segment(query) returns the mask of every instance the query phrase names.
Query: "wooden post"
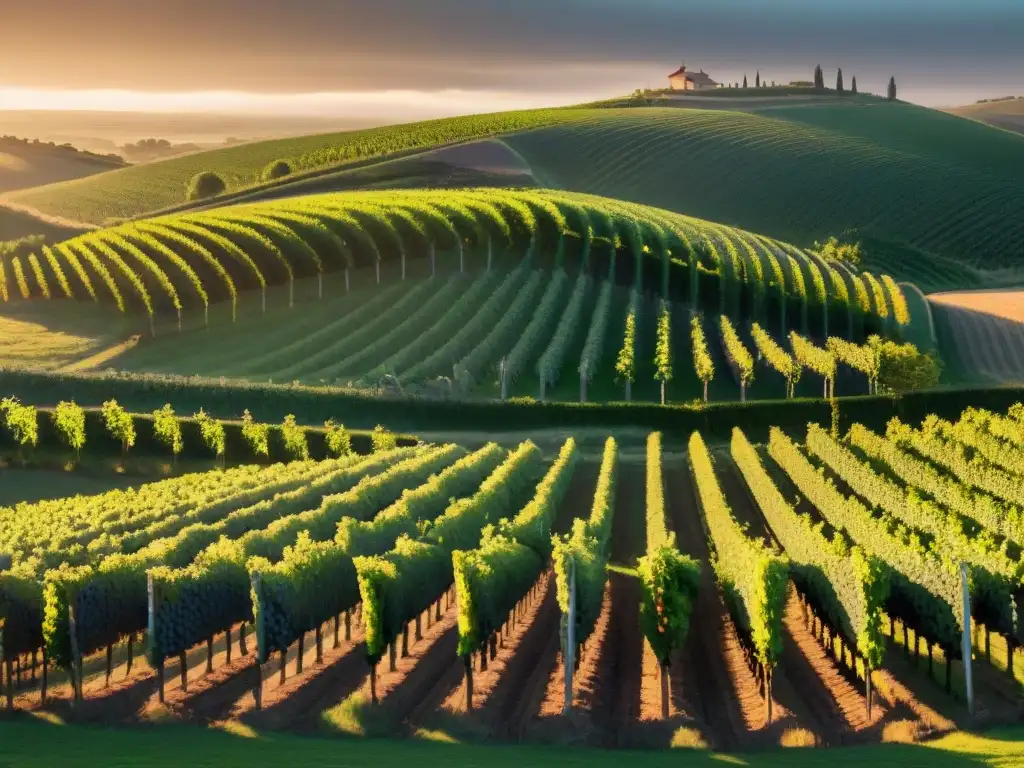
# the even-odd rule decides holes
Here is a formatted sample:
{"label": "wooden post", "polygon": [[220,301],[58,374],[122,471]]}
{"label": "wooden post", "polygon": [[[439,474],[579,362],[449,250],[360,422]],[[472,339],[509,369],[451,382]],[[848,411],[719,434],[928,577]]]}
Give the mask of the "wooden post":
{"label": "wooden post", "polygon": [[214,639],[212,635],[207,638],[207,654],[206,673],[209,674],[213,672]]}
{"label": "wooden post", "polygon": [[409,644],[409,626],[407,621],[403,626],[401,641],[402,642],[401,653],[402,658],[406,658],[409,654],[408,650]]}
{"label": "wooden post", "polygon": [[377,663],[370,663],[370,678],[371,700],[371,704],[377,704],[376,682],[377,668]]}
{"label": "wooden post", "polygon": [[421,614],[417,614],[415,621],[415,640],[418,641],[422,640],[422,635]]}
{"label": "wooden post", "polygon": [[246,640],[247,623],[243,622],[240,627],[239,634],[239,642],[240,652],[242,656],[247,656],[248,652]]}
{"label": "wooden post", "polygon": [[127,644],[127,651],[126,678],[130,677],[133,665],[134,655],[134,647],[135,633],[133,632],[129,634]]}
{"label": "wooden post", "polygon": [[180,673],[180,677],[182,690],[187,692],[187,675],[188,671],[187,666],[187,657],[184,651],[179,654]]}
{"label": "wooden post", "polygon": [[991,663],[991,634],[990,629],[986,626],[984,630],[985,636],[985,656],[986,662]]}
{"label": "wooden post", "polygon": [[766,683],[765,687],[767,706],[767,719],[769,726],[772,722],[772,674],[770,670],[765,669],[765,677]]}
{"label": "wooden post", "polygon": [[279,660],[280,664],[279,677],[279,683],[282,685],[286,682],[286,650],[281,650]]}
{"label": "wooden post", "polygon": [[8,657],[5,664],[6,670],[6,682],[7,706],[8,710],[13,709],[14,688],[13,667],[12,659]]}
{"label": "wooden post", "polygon": [[910,649],[908,628],[905,622],[902,627],[903,631],[903,637],[904,653],[909,657],[910,653]]}
{"label": "wooden post", "polygon": [[442,618],[441,603],[440,598],[439,598],[436,604],[435,615],[435,620],[439,622]]}
{"label": "wooden post", "polygon": [[464,657],[466,680],[466,707],[467,711],[473,711],[473,672],[472,655],[467,653]]}
{"label": "wooden post", "polygon": [[490,637],[489,643],[490,647],[490,658],[492,661],[496,659],[497,653],[497,649],[496,634],[492,633]]}
{"label": "wooden post", "polygon": [[316,651],[315,664],[319,665],[323,663],[322,633],[322,625],[318,624],[315,631],[316,641]]}
{"label": "wooden post", "polygon": [[926,643],[928,655],[928,672],[930,680],[933,676],[933,645],[930,640],[926,640]]}
{"label": "wooden post", "polygon": [[969,715],[975,715],[972,667],[972,653],[970,629],[971,625],[971,610],[969,588],[968,569],[966,563],[961,563],[960,568],[964,623],[962,634],[962,654],[965,678],[965,685]]}
{"label": "wooden post", "polygon": [[[74,692],[74,702],[82,701],[82,674],[81,657],[77,637],[77,626],[75,605],[75,601],[74,597],[70,597],[68,604],[68,613],[70,641],[72,656],[72,684]],[[8,665],[8,676],[10,676],[10,668]]]}
{"label": "wooden post", "polygon": [[112,670],[112,645],[108,644],[106,650],[105,687],[109,687]]}
{"label": "wooden post", "polygon": [[351,615],[350,610],[347,609],[345,612],[345,641],[351,641]]}
{"label": "wooden post", "polygon": [[668,666],[663,663],[660,665],[661,671],[661,700],[662,718],[667,720],[669,716],[669,687]]}
{"label": "wooden post", "polygon": [[158,699],[161,704],[165,702],[165,663],[162,658],[159,662],[157,670],[158,686]]}
{"label": "wooden post", "polygon": [[259,711],[262,707],[263,670],[262,666],[257,658],[254,663],[256,675],[256,680],[253,691],[255,703],[255,709]]}
{"label": "wooden post", "polygon": [[42,649],[41,687],[41,704],[45,707],[48,687],[48,657],[45,645]]}
{"label": "wooden post", "polygon": [[395,643],[396,642],[392,641],[389,646],[389,672],[396,672],[396,650]]}
{"label": "wooden post", "polygon": [[232,650],[231,631],[230,627],[225,631],[226,655],[226,663],[231,665],[232,657]]}
{"label": "wooden post", "polygon": [[333,649],[338,649],[340,646],[340,614],[334,615],[333,630]]}
{"label": "wooden post", "polygon": [[487,670],[488,666],[487,651],[487,642],[485,638],[483,646],[480,650],[480,669],[482,672]]}
{"label": "wooden post", "polygon": [[31,656],[31,683],[34,685],[36,681],[36,667],[38,662],[37,655],[37,650],[33,649]]}
{"label": "wooden post", "polygon": [[304,644],[305,632],[301,632],[298,639],[296,665],[296,674],[301,674],[303,670]]}
{"label": "wooden post", "polygon": [[868,720],[870,721],[872,716],[872,672],[867,657],[864,657],[863,661],[865,670],[865,683],[866,691],[867,713]]}

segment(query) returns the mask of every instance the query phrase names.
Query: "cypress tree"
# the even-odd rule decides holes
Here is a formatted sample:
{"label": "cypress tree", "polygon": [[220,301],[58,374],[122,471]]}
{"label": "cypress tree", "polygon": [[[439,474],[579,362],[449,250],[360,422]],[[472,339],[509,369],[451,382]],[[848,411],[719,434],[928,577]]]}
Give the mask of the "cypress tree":
{"label": "cypress tree", "polygon": [[844,92],[844,88],[843,77],[841,68],[839,68],[837,76],[836,91],[840,94]]}
{"label": "cypress tree", "polygon": [[852,79],[851,88],[851,94],[855,95],[858,93],[856,76],[855,78],[855,75]]}
{"label": "cypress tree", "polygon": [[889,101],[894,101],[897,97],[897,89],[894,77],[891,77],[890,82],[888,88],[888,92],[887,97]]}
{"label": "cypress tree", "polygon": [[761,86],[761,81],[759,73],[759,69],[756,74],[755,87],[760,88]]}
{"label": "cypress tree", "polygon": [[748,86],[748,82],[747,77],[748,76],[744,75],[743,84],[742,88],[747,88]]}
{"label": "cypress tree", "polygon": [[820,89],[824,89],[824,85],[823,72],[821,67],[819,63],[816,67],[814,75],[814,84],[815,88]]}

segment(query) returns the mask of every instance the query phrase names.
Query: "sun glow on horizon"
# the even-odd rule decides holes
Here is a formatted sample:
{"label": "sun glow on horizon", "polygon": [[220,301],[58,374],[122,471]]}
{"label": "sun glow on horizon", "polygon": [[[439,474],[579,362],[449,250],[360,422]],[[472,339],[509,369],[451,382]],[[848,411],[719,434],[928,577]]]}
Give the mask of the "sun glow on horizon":
{"label": "sun glow on horizon", "polygon": [[39,111],[77,111],[175,113],[205,113],[267,115],[287,113],[314,116],[410,115],[415,116],[445,115],[556,106],[580,102],[592,98],[594,94],[539,94],[491,91],[442,90],[436,91],[396,90],[305,93],[260,93],[228,90],[177,92],[154,92],[114,89],[63,90],[0,86],[0,110]]}

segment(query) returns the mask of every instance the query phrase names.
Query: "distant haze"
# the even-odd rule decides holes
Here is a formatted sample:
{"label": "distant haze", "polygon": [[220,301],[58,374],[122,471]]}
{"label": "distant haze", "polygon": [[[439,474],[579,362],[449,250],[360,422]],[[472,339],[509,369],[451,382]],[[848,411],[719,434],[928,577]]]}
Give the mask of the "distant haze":
{"label": "distant haze", "polygon": [[574,102],[622,94],[639,87],[665,87],[667,74],[682,60],[724,82],[754,79],[757,69],[768,82],[810,78],[815,64],[822,64],[829,86],[842,66],[847,85],[855,75],[861,90],[883,93],[889,76],[896,75],[901,98],[929,105],[951,105],[1024,91],[1024,0],[587,0],[170,0],[161,3],[132,0],[4,0],[0,45],[0,108],[220,112],[336,116],[381,121]]}

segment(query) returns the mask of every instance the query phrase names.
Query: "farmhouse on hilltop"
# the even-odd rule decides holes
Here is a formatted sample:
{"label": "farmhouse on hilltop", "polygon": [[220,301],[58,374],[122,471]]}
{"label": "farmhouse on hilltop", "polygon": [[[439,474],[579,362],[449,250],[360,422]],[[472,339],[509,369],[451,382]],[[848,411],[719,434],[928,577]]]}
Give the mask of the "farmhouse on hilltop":
{"label": "farmhouse on hilltop", "polygon": [[670,89],[685,91],[702,90],[720,87],[720,84],[715,81],[701,69],[699,72],[688,72],[684,62],[678,70],[669,75]]}

